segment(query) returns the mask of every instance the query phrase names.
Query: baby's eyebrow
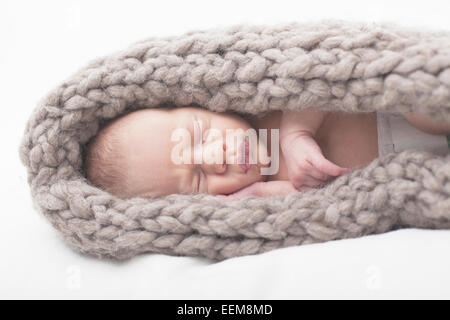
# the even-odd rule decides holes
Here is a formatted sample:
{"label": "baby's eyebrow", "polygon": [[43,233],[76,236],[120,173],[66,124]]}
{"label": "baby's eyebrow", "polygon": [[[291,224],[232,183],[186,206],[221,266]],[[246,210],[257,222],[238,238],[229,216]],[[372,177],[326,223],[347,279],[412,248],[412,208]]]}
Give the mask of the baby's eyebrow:
{"label": "baby's eyebrow", "polygon": [[176,124],[175,128],[172,130],[181,129],[185,129],[189,132],[191,139],[190,144],[191,142],[191,146],[193,145],[194,135],[194,128],[195,116],[191,114],[190,114],[187,116],[186,117],[183,113],[182,115],[178,117],[181,117],[181,120],[177,121]]}
{"label": "baby's eyebrow", "polygon": [[194,146],[194,137],[195,117],[194,115],[190,115],[186,118],[188,118],[187,130],[190,132],[191,136],[191,147]]}
{"label": "baby's eyebrow", "polygon": [[[190,136],[190,145],[192,149],[192,147],[194,143],[194,128],[195,116],[191,114],[187,116],[184,115],[186,114],[178,114],[178,120],[175,120],[175,124],[172,128],[172,134],[175,130],[182,129],[186,129],[188,132]],[[192,151],[191,149],[191,155],[192,153],[193,149]]]}
{"label": "baby's eyebrow", "polygon": [[[194,153],[195,141],[195,129],[194,131],[196,120],[196,116],[195,114],[191,114],[187,117],[187,121],[186,128],[189,132],[191,136],[191,142],[190,140],[191,146],[191,155],[193,158]],[[200,128],[200,125],[199,128],[200,132],[198,132],[199,136],[199,140],[201,144],[201,142],[203,137],[203,124]]]}
{"label": "baby's eyebrow", "polygon": [[[180,186],[181,192],[189,193],[193,193],[195,190],[194,184],[195,180],[195,175],[193,174],[195,165],[193,164],[182,164],[178,165],[175,165],[175,170],[178,171],[178,178],[183,181],[180,181]],[[189,132],[190,136],[191,161],[193,160],[194,144],[194,129],[195,115],[193,114],[180,114],[181,120],[177,122],[177,127],[174,129],[183,128]]]}

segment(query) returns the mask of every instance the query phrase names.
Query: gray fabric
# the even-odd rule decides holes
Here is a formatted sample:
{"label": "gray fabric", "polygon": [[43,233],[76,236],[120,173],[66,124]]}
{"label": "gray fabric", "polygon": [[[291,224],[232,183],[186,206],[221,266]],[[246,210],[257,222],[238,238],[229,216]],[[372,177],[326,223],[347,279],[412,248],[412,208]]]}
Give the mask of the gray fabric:
{"label": "gray fabric", "polygon": [[295,23],[266,26],[241,25],[204,31],[192,31],[179,36],[147,39],[131,45],[128,49],[93,61],[49,93],[34,110],[27,124],[20,148],[21,160],[28,169],[28,180],[36,209],[43,213],[71,246],[89,255],[125,259],[146,251],[173,255],[204,256],[216,260],[268,251],[277,248],[380,233],[404,227],[450,228],[450,156],[442,157],[425,152],[410,150],[377,158],[364,168],[339,177],[324,188],[268,198],[252,197],[228,203],[211,195],[171,195],[155,199],[138,198],[121,200],[91,185],[82,172],[82,150],[90,138],[96,134],[102,122],[139,108],[150,108],[172,103],[180,107],[194,104],[216,111],[232,110],[255,115],[274,110],[301,109],[311,107],[352,112],[364,112],[380,110],[396,112],[422,111],[437,119],[450,120],[450,32],[421,31],[392,24],[361,23],[336,20],[325,20],[312,23]]}

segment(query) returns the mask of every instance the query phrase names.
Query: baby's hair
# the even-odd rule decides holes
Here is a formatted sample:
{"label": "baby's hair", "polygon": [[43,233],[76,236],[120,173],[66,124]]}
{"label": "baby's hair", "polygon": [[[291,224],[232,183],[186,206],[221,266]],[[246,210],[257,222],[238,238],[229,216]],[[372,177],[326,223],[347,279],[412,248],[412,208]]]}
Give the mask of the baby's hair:
{"label": "baby's hair", "polygon": [[86,146],[84,150],[83,161],[83,168],[88,179],[96,186],[119,197],[123,197],[127,195],[128,186],[127,185],[127,177],[125,176],[126,168],[126,164],[125,157],[119,136],[121,123],[117,118],[107,123],[99,130],[98,134],[93,137]]}

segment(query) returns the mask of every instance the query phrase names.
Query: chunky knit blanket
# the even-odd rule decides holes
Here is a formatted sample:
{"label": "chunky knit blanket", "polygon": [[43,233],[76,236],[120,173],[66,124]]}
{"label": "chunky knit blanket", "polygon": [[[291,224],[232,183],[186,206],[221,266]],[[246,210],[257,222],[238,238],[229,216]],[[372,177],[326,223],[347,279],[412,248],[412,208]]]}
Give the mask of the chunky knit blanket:
{"label": "chunky knit blanket", "polygon": [[277,248],[375,234],[406,227],[450,229],[450,156],[442,157],[418,150],[410,150],[377,158],[366,167],[341,176],[322,188],[266,198],[253,196],[235,201],[227,201],[208,194],[186,195],[176,194],[152,199],[146,198],[120,199],[93,186],[86,178],[82,170],[82,152],[89,139],[95,135],[103,122],[140,108],[152,108],[167,104],[179,107],[197,105],[218,112],[231,110],[245,114],[259,115],[272,110],[302,109],[310,107],[349,112],[371,112],[379,110],[400,113],[419,111],[438,119],[450,121],[450,32],[424,31],[388,23],[366,23],[327,19],[319,22],[257,26],[241,25],[189,32],[178,36],[160,38],[154,37],[135,43],[125,50],[94,60],[50,92],[34,110],[27,124],[20,148],[21,160],[28,170],[28,179],[34,205],[62,235],[69,245],[84,253],[100,257],[124,259],[146,252],[191,256],[203,256],[215,260],[260,253]]}

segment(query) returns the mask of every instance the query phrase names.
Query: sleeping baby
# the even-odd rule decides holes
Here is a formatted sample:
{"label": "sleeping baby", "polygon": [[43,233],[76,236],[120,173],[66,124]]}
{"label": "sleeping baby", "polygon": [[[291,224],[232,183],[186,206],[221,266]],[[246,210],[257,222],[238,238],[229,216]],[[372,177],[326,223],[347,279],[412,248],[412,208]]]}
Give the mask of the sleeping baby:
{"label": "sleeping baby", "polygon": [[352,170],[364,167],[374,159],[385,154],[414,148],[445,155],[449,152],[450,123],[434,121],[426,115],[411,113],[404,115],[378,112],[366,113],[352,113],[334,112],[313,108],[296,111],[273,111],[261,116],[240,115],[233,112],[219,113],[195,106],[185,107],[141,109],[112,120],[90,141],[85,150],[84,167],[87,178],[95,185],[121,198],[142,197],[157,197],[175,193],[191,194],[206,193],[232,200],[251,195],[262,196],[271,196],[320,187],[339,176]]}

